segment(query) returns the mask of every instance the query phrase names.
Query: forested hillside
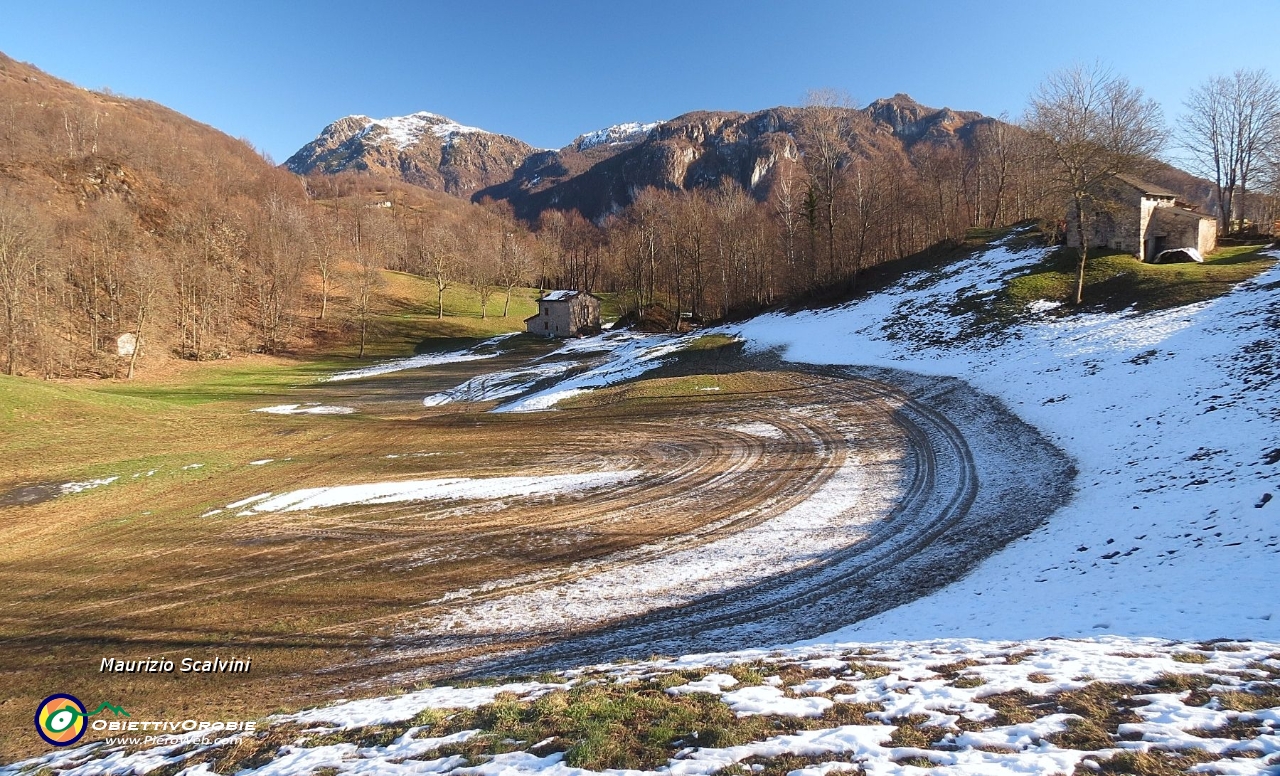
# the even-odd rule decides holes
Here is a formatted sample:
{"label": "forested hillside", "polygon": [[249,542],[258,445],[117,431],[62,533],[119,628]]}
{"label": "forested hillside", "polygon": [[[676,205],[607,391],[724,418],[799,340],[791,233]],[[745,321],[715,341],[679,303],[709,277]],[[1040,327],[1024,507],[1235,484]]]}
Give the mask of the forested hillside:
{"label": "forested hillside", "polygon": [[[144,356],[204,359],[305,347],[318,339],[356,341],[375,307],[383,268],[425,270],[431,263],[445,286],[461,283],[472,251],[497,259],[485,240],[514,243],[517,227],[510,219],[455,199],[392,183],[329,178],[309,189],[303,179],[270,163],[247,144],[154,103],[83,89],[0,55],[0,371],[45,377],[86,375],[123,376],[134,371],[134,358],[116,347],[120,334],[140,336]],[[424,243],[438,245],[445,254],[433,253]]]}

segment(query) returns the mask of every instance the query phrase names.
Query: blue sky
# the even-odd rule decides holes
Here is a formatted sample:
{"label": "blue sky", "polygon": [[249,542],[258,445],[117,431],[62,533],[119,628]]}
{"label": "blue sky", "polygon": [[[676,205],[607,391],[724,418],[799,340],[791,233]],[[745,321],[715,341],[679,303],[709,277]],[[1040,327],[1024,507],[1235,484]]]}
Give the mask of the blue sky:
{"label": "blue sky", "polygon": [[427,110],[545,147],[561,147],[582,132],[620,122],[665,119],[696,109],[752,110],[800,102],[807,89],[842,88],[859,104],[904,91],[924,104],[1019,116],[1028,95],[1048,70],[1101,58],[1157,99],[1174,118],[1189,87],[1238,67],[1265,68],[1280,79],[1280,0],[1140,3],[1118,0],[943,2],[903,0],[873,3],[802,0],[795,2],[714,2],[654,0],[647,2],[309,2],[95,2],[6,3],[0,20],[0,51],[78,84],[154,100],[255,144],[281,162],[333,119],[356,112],[379,117]]}

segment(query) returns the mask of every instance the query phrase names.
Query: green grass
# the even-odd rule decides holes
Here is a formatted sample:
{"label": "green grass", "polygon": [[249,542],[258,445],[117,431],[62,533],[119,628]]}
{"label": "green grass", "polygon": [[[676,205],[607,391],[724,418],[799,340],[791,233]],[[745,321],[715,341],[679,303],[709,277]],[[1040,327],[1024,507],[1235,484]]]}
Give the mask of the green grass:
{"label": "green grass", "polygon": [[[607,769],[653,769],[665,765],[683,747],[729,747],[762,740],[774,735],[845,724],[871,724],[865,715],[879,707],[838,703],[821,718],[813,719],[759,715],[739,717],[717,695],[697,693],[672,696],[665,689],[689,681],[690,677],[675,672],[640,683],[588,682],[568,690],[554,691],[531,701],[501,695],[492,703],[470,710],[427,709],[406,723],[336,733],[308,741],[307,746],[346,743],[368,746],[386,745],[412,726],[426,726],[428,735],[440,737],[465,730],[481,729],[482,733],[461,744],[444,747],[429,755],[435,757],[461,753],[472,765],[502,752],[529,750],[543,756],[553,752],[564,752],[566,765],[597,771]],[[755,669],[743,667],[745,678],[755,678]]]}
{"label": "green grass", "polygon": [[[1089,258],[1085,273],[1084,302],[1086,307],[1119,310],[1131,307],[1140,310],[1160,310],[1212,299],[1227,292],[1236,285],[1255,276],[1274,264],[1275,260],[1258,254],[1262,246],[1238,246],[1224,249],[1213,254],[1202,264],[1147,265],[1128,253],[1106,253]],[[1042,300],[1069,303],[1074,299],[1078,253],[1071,249],[1061,248],[1050,255],[1043,263],[1009,282],[1001,302],[1013,311],[1022,311],[1031,301]]]}
{"label": "green grass", "polygon": [[[451,347],[460,342],[471,344],[504,333],[524,330],[523,319],[536,313],[537,288],[513,288],[510,308],[506,317],[502,316],[505,291],[495,291],[489,302],[486,316],[482,317],[480,298],[475,288],[464,284],[455,284],[446,289],[443,298],[443,317],[439,317],[436,285],[427,278],[401,272],[383,271],[377,309],[370,322],[365,355],[367,359],[410,355],[438,350],[446,343]],[[358,336],[353,338],[349,332],[344,337],[344,344],[335,349],[335,355],[350,358],[358,352]]]}
{"label": "green grass", "polygon": [[698,337],[692,340],[681,349],[685,351],[711,351],[730,346],[739,343],[741,340],[736,337],[722,334],[706,334]]}
{"label": "green grass", "polygon": [[88,389],[90,393],[147,399],[179,406],[191,406],[232,399],[282,395],[296,385],[314,382],[340,370],[353,367],[350,359],[320,358],[241,360],[206,365],[196,374],[179,376],[174,379],[149,381],[105,381]]}

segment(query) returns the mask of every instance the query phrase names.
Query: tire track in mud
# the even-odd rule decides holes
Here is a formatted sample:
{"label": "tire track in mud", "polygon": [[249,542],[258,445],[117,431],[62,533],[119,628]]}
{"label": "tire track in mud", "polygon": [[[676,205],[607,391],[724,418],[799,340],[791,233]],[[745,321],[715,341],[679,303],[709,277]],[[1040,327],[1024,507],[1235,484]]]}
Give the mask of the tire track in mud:
{"label": "tire track in mud", "polygon": [[[908,398],[895,422],[908,434],[913,459],[906,492],[889,517],[862,541],[833,553],[819,565],[784,574],[754,586],[710,596],[681,609],[655,612],[598,633],[540,650],[528,658],[502,661],[487,670],[508,673],[541,667],[549,661],[594,662],[634,653],[637,647],[650,652],[712,651],[818,635],[892,607],[876,600],[875,580],[892,566],[921,551],[963,519],[974,502],[979,484],[973,455],[960,431],[943,416]],[[940,479],[953,481],[939,486]],[[849,592],[859,596],[850,601]]]}
{"label": "tire track in mud", "polygon": [[[787,437],[767,455],[765,442],[751,435],[712,427],[685,427],[663,422],[638,423],[628,429],[635,438],[671,452],[677,452],[678,466],[605,494],[590,495],[563,508],[539,510],[536,518],[521,521],[522,532],[601,527],[623,514],[659,515],[688,513],[708,488],[734,495],[710,511],[694,529],[669,527],[663,540],[565,570],[539,576],[538,585],[585,577],[617,562],[637,562],[700,543],[769,519],[774,514],[804,500],[830,476],[821,464],[822,449],[813,449],[812,439],[823,439],[821,448],[832,448],[833,434],[818,423],[782,422],[771,414],[747,413],[744,418],[768,420]],[[422,549],[420,537],[400,538],[389,536],[295,559],[274,559],[272,550],[249,550],[245,558],[262,557],[251,573],[240,570],[170,584],[161,589],[80,603],[64,609],[60,616],[76,624],[44,629],[45,636],[92,626],[107,626],[170,610],[190,608],[233,594],[244,595],[327,575],[336,566],[348,571],[410,562]],[[347,539],[370,538],[372,522],[352,522],[382,511],[410,514],[408,518],[388,517],[385,521],[423,520],[420,508],[373,509],[349,513],[341,528],[331,531],[290,527],[287,516],[265,515],[242,521],[236,531],[253,535],[254,522],[271,526],[263,535]],[[467,523],[468,541],[475,544],[512,535],[512,517],[501,512]],[[401,613],[313,630],[310,635],[338,634],[400,620]],[[528,582],[471,595],[470,601],[499,597],[530,586]],[[328,607],[307,607],[310,616],[348,608],[341,604]],[[590,455],[599,463],[598,445],[583,444],[583,457]],[[241,627],[270,622],[272,618],[239,620]],[[127,604],[127,614],[110,611]],[[571,547],[566,555],[581,555]],[[269,641],[269,637],[244,642]]]}
{"label": "tire track in mud", "polygon": [[[952,378],[913,378],[902,380],[928,399],[916,398],[882,379],[902,376],[879,369],[871,380],[839,369],[823,369],[842,403],[865,403],[877,400],[900,403],[890,420],[908,438],[909,464],[901,498],[890,514],[868,535],[809,566],[775,576],[757,584],[733,587],[683,606],[661,609],[620,621],[588,626],[566,634],[524,633],[508,642],[502,655],[485,657],[479,644],[451,652],[460,663],[450,673],[495,675],[528,672],[628,657],[744,648],[814,637],[910,601],[958,578],[1009,540],[1034,528],[1070,496],[1074,471],[1065,455],[998,403]],[[986,450],[988,473],[1023,465],[1023,453],[1043,467],[1044,492],[1022,504],[1009,496],[1024,491],[1037,476],[997,484],[983,501],[979,468],[963,430],[948,417],[948,411],[966,415],[967,424],[990,422],[1013,432],[1008,450]],[[413,653],[412,638],[400,642]]]}
{"label": "tire track in mud", "polygon": [[[971,456],[960,432],[944,418],[887,385],[848,376],[815,380],[810,386],[826,401],[843,409],[833,421],[805,426],[821,436],[821,447],[832,452],[824,463],[824,483],[860,443],[867,448],[883,447],[891,436],[904,435],[909,456],[898,503],[867,535],[811,565],[779,575],[752,586],[727,590],[678,608],[653,611],[594,632],[585,632],[594,624],[586,623],[574,633],[522,633],[506,642],[497,637],[450,649],[446,636],[425,651],[443,650],[426,658],[433,664],[445,659],[464,660],[478,653],[534,647],[531,656],[500,660],[484,669],[485,673],[521,672],[564,662],[603,659],[610,655],[667,650],[676,651],[746,645],[734,627],[749,624],[758,638],[760,622],[775,618],[788,621],[777,629],[793,635],[792,613],[799,607],[812,607],[874,578],[882,567],[916,551],[964,514],[978,485]],[[795,500],[783,507],[737,522],[708,541],[766,522],[800,501]],[[948,453],[951,491],[939,490],[939,451]],[[654,559],[660,553],[651,553],[592,570],[593,575]],[[749,419],[779,427],[786,425],[776,411],[750,414]],[[842,511],[854,524],[864,521],[864,504],[851,504]],[[869,437],[852,433],[870,427],[892,427],[896,433]],[[832,615],[838,625],[848,621],[844,612]],[[504,596],[528,591],[509,588],[501,591]],[[401,642],[413,652],[412,637]]]}
{"label": "tire track in mud", "polygon": [[[789,448],[816,438],[822,441],[816,450],[819,466],[810,465],[801,452],[791,451],[781,465],[772,460],[771,465],[778,472],[798,473],[802,476],[781,477],[711,509],[699,508],[711,517],[698,527],[666,535],[662,539],[574,565],[571,569],[541,575],[531,581],[517,581],[465,596],[467,605],[494,600],[555,584],[585,579],[623,566],[639,564],[676,552],[696,547],[765,522],[811,497],[830,477],[832,470],[821,454],[825,449],[838,453],[843,438],[822,424],[784,423],[771,414],[755,413],[734,416],[768,423],[787,435]],[[647,482],[627,486],[627,495],[586,502],[572,515],[560,518],[559,526],[596,527],[604,520],[633,519],[638,515],[680,513],[690,507],[679,502],[706,500],[697,491],[714,483],[720,490],[735,490],[740,477],[753,473],[753,466],[763,458],[764,445],[753,435],[719,428],[701,428],[699,434],[714,432],[736,441],[731,446],[715,439],[716,446],[735,450],[728,467],[701,481],[688,475],[661,476],[662,488],[655,492]],[[361,627],[402,621],[403,613],[359,621]],[[452,607],[427,605],[416,612],[421,617],[446,611]],[[325,630],[339,630],[353,624],[346,624]],[[749,457],[741,456],[744,450],[752,451]],[[808,440],[796,429],[805,429]],[[547,527],[534,523],[529,528]]]}

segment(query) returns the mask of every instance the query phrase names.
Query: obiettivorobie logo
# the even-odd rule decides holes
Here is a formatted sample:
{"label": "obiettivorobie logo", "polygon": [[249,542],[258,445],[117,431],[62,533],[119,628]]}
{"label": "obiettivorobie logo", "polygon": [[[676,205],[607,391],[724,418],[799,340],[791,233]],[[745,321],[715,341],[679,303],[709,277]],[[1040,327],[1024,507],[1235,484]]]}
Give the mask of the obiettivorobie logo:
{"label": "obiettivorobie logo", "polygon": [[[195,719],[177,720],[136,720],[122,707],[106,702],[101,703],[94,711],[88,712],[79,699],[70,694],[58,693],[45,698],[38,706],[34,720],[36,729],[43,740],[54,746],[68,746],[80,740],[88,730],[118,736],[114,740],[128,744],[158,744],[175,743],[181,740],[189,743],[212,742],[209,736],[224,736],[235,733],[254,733],[258,722],[251,720],[212,721]],[[107,711],[113,712],[116,718],[87,719]],[[149,733],[150,735],[134,737],[134,733]]]}
{"label": "obiettivorobie logo", "polygon": [[34,722],[37,732],[46,742],[55,746],[68,746],[78,741],[88,729],[87,718],[106,711],[112,711],[117,716],[130,717],[129,713],[120,707],[106,702],[101,703],[93,712],[87,712],[85,707],[77,697],[60,692],[45,698],[39,705],[35,715]]}

